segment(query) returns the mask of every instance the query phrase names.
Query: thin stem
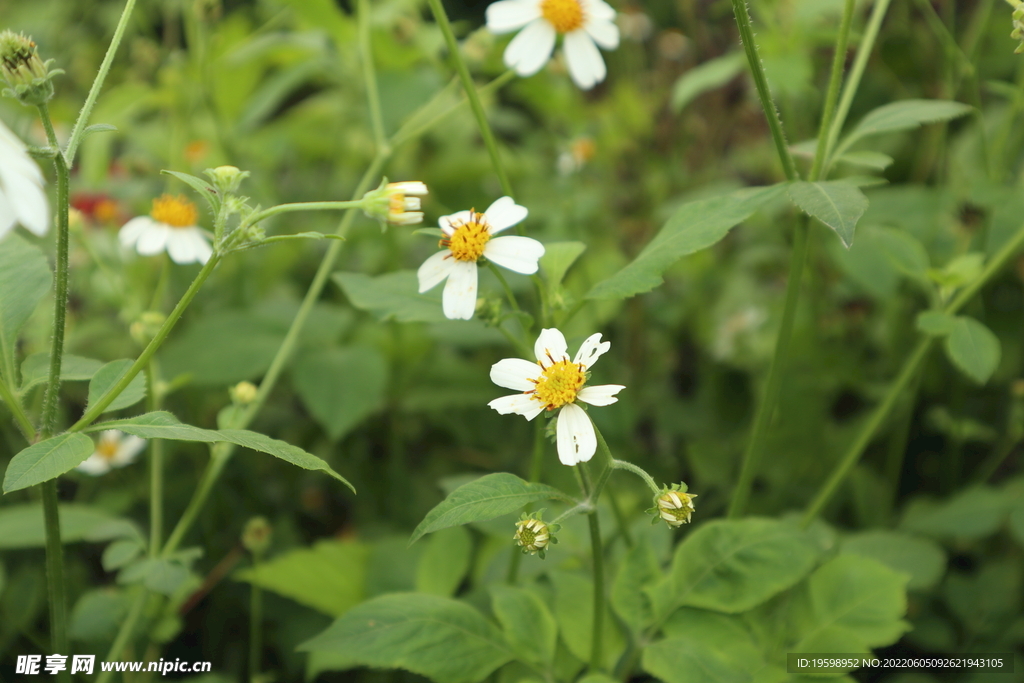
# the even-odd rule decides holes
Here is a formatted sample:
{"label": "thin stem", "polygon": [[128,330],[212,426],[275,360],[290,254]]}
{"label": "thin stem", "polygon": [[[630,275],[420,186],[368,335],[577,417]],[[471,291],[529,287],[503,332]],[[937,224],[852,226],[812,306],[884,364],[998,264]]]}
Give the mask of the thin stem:
{"label": "thin stem", "polygon": [[7,385],[3,377],[0,377],[0,397],[8,407],[26,440],[31,444],[36,439],[36,433],[35,429],[24,410],[19,397],[14,394]]}
{"label": "thin stem", "polygon": [[509,196],[514,196],[512,188],[504,168],[493,132],[487,119],[480,98],[466,64],[462,57],[459,47],[444,9],[441,0],[428,0],[428,3],[442,33],[457,70],[490,156],[495,172],[499,179],[503,192]]}
{"label": "thin stem", "polygon": [[1012,453],[1014,449],[1020,442],[1020,434],[1015,437],[1007,438],[1000,442],[990,457],[979,466],[977,472],[973,478],[975,483],[980,484],[984,484],[999,468],[1008,456]]}
{"label": "thin stem", "polygon": [[[539,482],[542,476],[544,447],[545,424],[544,420],[534,420],[534,439],[529,474],[529,482]],[[518,571],[523,553],[513,551],[509,564],[507,576],[507,583],[512,584],[516,583]],[[532,506],[527,506],[526,512],[532,511]]]}
{"label": "thin stem", "polygon": [[574,468],[584,495],[589,499],[593,507],[588,513],[593,569],[593,611],[590,662],[590,669],[595,672],[601,671],[604,608],[604,592],[603,549],[596,505],[596,500],[593,495],[594,488],[591,484],[585,462]]}
{"label": "thin stem", "polygon": [[293,203],[278,205],[264,210],[252,215],[246,221],[246,225],[255,225],[269,217],[284,213],[306,211],[335,210],[344,210],[362,207],[364,203],[360,200]]}
{"label": "thin stem", "polygon": [[888,483],[890,496],[888,509],[890,513],[895,510],[899,491],[901,476],[907,448],[911,424],[913,417],[915,399],[918,393],[923,373],[917,372],[911,382],[907,395],[905,409],[899,417],[900,421],[889,442],[885,468],[885,479]]}
{"label": "thin stem", "polygon": [[[48,587],[51,640],[50,645],[50,652],[54,654],[68,653],[67,618],[66,593],[60,531],[57,485],[57,480],[53,479],[41,484],[46,536],[46,572]],[[60,677],[61,681],[70,681],[70,676],[65,669]]]}
{"label": "thin stem", "polygon": [[[150,592],[143,586],[138,586],[138,593],[118,631],[118,632],[105,660],[109,662],[122,659],[122,654],[127,646],[135,628],[141,616]],[[101,670],[94,683],[106,683],[113,676],[113,667],[109,670]]]}
{"label": "thin stem", "polygon": [[657,496],[661,494],[661,489],[646,471],[630,462],[621,460],[612,460],[612,468],[628,471],[641,478],[653,493]]}
{"label": "thin stem", "polygon": [[68,144],[63,156],[69,168],[73,165],[77,149],[82,139],[94,106],[106,77],[109,72],[115,55],[124,34],[135,4],[135,0],[127,0],[102,63],[94,80],[87,98],[80,111],[77,119],[69,138]]}
{"label": "thin stem", "polygon": [[189,529],[196,519],[220,474],[230,458],[231,452],[227,443],[218,443],[210,448],[211,454],[210,460],[200,479],[195,491],[188,505],[169,536],[162,550],[162,556],[166,557],[175,552]]}
{"label": "thin stem", "polygon": [[809,176],[811,181],[819,180],[824,169],[824,163],[826,158],[828,133],[836,113],[835,109],[843,74],[843,67],[845,63],[848,41],[854,10],[854,0],[846,0],[835,49],[829,83],[819,130],[815,156]]}
{"label": "thin stem", "polygon": [[[151,439],[149,443],[150,453],[149,461],[150,467],[150,545],[149,554],[152,559],[159,555],[163,531],[163,479],[164,441],[160,439]],[[159,362],[153,357],[147,368],[147,381],[149,389],[147,400],[147,410],[151,412],[159,410],[162,406],[162,395]]]}
{"label": "thin stem", "polygon": [[358,0],[358,27],[359,47],[362,64],[373,133],[377,152],[382,153],[387,153],[388,146],[383,121],[378,88],[372,56],[370,8],[368,0]]}
{"label": "thin stem", "polygon": [[497,267],[492,261],[488,260],[487,265],[491,272],[493,273],[500,283],[512,309],[517,313],[522,313],[522,311],[513,292],[508,284],[506,279]]}
{"label": "thin stem", "polygon": [[[262,650],[262,607],[263,603],[262,591],[257,581],[253,581],[251,585],[249,657],[248,659],[250,683],[256,683],[259,677],[260,657]],[[253,558],[253,567],[254,575],[259,569],[259,559],[254,553]]]}

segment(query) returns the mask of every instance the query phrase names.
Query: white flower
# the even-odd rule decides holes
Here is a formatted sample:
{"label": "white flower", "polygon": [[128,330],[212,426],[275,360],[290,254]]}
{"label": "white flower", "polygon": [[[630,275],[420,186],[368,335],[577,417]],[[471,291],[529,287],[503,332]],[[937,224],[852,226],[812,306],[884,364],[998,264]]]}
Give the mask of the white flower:
{"label": "white flower", "polygon": [[428,195],[427,185],[418,181],[404,181],[406,182],[389,183],[386,187],[389,199],[387,218],[388,222],[398,225],[408,225],[421,223],[423,219],[420,197]]}
{"label": "white flower", "polygon": [[0,121],[0,240],[18,223],[37,235],[42,236],[48,230],[50,214],[47,200],[43,187],[43,176],[37,164],[28,156],[25,145]]}
{"label": "white flower", "polygon": [[113,468],[123,467],[133,462],[146,444],[146,440],[132,435],[126,435],[118,430],[107,430],[102,432],[94,452],[76,468],[81,471],[94,476],[99,476],[107,473]]}
{"label": "white flower", "polygon": [[529,211],[506,196],[497,200],[482,214],[474,210],[462,211],[439,219],[440,227],[445,236],[439,243],[443,249],[426,260],[418,271],[420,293],[427,292],[447,277],[443,295],[443,312],[448,319],[471,319],[475,310],[477,295],[477,262],[482,256],[505,268],[524,274],[537,273],[539,259],[545,252],[543,245],[535,239],[518,236],[505,236],[491,239],[494,235],[524,220]]}
{"label": "white flower", "polygon": [[607,50],[615,49],[619,42],[619,31],[614,21],[616,14],[614,9],[602,0],[501,0],[490,5],[486,12],[487,27],[493,33],[500,34],[523,29],[508,45],[504,54],[504,63],[522,76],[529,76],[539,71],[551,56],[558,34],[564,34],[563,50],[571,77],[580,88],[588,90],[606,77],[606,67],[597,45]]}
{"label": "white flower", "polygon": [[119,238],[122,245],[135,248],[140,255],[151,256],[166,250],[172,260],[179,264],[186,264],[195,262],[206,263],[212,254],[212,249],[203,232],[197,225],[198,213],[194,204],[182,196],[173,197],[165,194],[153,201],[153,208],[149,216],[139,216],[128,221],[120,230]]}
{"label": "white flower", "polygon": [[520,359],[503,359],[491,367],[490,378],[496,385],[524,392],[492,400],[488,405],[501,414],[516,413],[531,420],[545,410],[559,410],[556,432],[557,449],[561,463],[572,466],[590,460],[596,450],[597,442],[593,425],[584,410],[576,404],[577,400],[596,406],[610,405],[618,400],[615,395],[625,387],[621,385],[586,386],[589,368],[610,348],[610,342],[601,343],[601,333],[593,334],[584,341],[574,359],[570,362],[565,338],[559,330],[552,328],[542,330],[535,344],[536,363]]}

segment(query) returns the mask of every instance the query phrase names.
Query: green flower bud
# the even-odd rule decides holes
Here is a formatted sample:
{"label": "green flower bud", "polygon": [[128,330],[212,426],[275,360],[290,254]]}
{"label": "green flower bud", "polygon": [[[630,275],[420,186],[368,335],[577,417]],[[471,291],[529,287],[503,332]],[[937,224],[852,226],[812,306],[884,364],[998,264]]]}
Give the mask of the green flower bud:
{"label": "green flower bud", "polygon": [[538,554],[541,559],[545,558],[546,548],[551,544],[556,544],[557,540],[553,534],[560,529],[559,525],[546,523],[541,518],[543,510],[531,514],[523,513],[520,520],[516,522],[517,529],[513,538],[522,549],[522,553]]}
{"label": "green flower bud", "polygon": [[652,523],[656,523],[659,519],[663,520],[673,529],[691,521],[691,516],[695,510],[692,501],[698,495],[687,493],[687,486],[684,482],[680,484],[674,484],[670,487],[663,487],[662,491],[654,500],[654,507],[646,511],[654,516]]}
{"label": "green flower bud", "polygon": [[240,405],[247,405],[251,403],[256,399],[258,392],[258,388],[252,383],[247,381],[243,381],[230,388],[229,393],[233,402]]}
{"label": "green flower bud", "polygon": [[239,187],[242,181],[251,174],[247,171],[242,171],[236,167],[227,165],[204,171],[221,193],[225,195],[235,193]]}
{"label": "green flower bud", "polygon": [[270,524],[263,516],[251,518],[246,524],[241,539],[243,547],[255,556],[260,557],[267,551],[270,545],[272,532]]}
{"label": "green flower bud", "polygon": [[14,97],[26,105],[33,106],[44,104],[52,98],[54,93],[52,78],[64,71],[48,69],[53,60],[44,63],[37,54],[36,45],[28,36],[5,29],[0,35],[0,72],[9,87],[3,94]]}

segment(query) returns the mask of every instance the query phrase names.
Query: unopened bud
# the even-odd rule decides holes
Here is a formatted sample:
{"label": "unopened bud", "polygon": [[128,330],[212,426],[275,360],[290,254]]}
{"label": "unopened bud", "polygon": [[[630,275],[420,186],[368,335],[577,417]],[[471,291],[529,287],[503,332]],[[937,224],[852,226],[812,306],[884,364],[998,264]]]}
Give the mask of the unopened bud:
{"label": "unopened bud", "polygon": [[48,67],[52,60],[44,63],[37,54],[36,45],[28,36],[5,29],[0,35],[0,71],[9,87],[4,94],[14,97],[26,105],[35,106],[47,103],[53,96],[54,92],[52,78],[64,71],[58,70],[49,71]]}
{"label": "unopened bud", "polygon": [[229,393],[233,402],[240,405],[247,405],[251,403],[256,399],[258,393],[258,389],[252,382],[244,381],[235,385],[229,389]]}
{"label": "unopened bud", "polygon": [[231,194],[237,191],[242,181],[251,174],[247,171],[242,171],[234,166],[226,165],[212,169],[208,169],[204,172],[223,195]]}
{"label": "unopened bud", "polygon": [[271,541],[272,531],[270,524],[263,516],[252,518],[247,522],[243,531],[241,540],[244,548],[257,557],[262,556],[268,550]]}
{"label": "unopened bud", "polygon": [[670,487],[664,487],[661,494],[655,498],[655,507],[647,511],[654,515],[653,523],[659,519],[663,520],[672,528],[678,527],[690,522],[691,516],[695,510],[692,501],[696,494],[688,494],[686,484],[674,484]]}
{"label": "unopened bud", "polygon": [[544,560],[547,547],[551,544],[556,544],[557,540],[553,534],[561,527],[556,524],[548,524],[541,519],[543,510],[531,514],[523,513],[520,520],[516,522],[517,529],[513,538],[522,549],[522,553],[537,554]]}

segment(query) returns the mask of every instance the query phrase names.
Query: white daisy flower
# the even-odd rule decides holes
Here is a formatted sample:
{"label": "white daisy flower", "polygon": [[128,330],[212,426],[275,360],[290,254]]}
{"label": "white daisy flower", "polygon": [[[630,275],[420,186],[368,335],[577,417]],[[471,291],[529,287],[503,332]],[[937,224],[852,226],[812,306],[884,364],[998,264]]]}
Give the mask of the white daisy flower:
{"label": "white daisy flower", "polygon": [[146,440],[133,435],[126,435],[117,429],[103,431],[92,455],[75,468],[92,476],[99,476],[107,473],[113,468],[120,468],[132,463],[146,444]]}
{"label": "white daisy flower", "polygon": [[122,245],[135,248],[139,254],[149,256],[158,254],[166,250],[172,260],[179,264],[198,262],[205,264],[212,254],[212,249],[203,232],[197,225],[198,213],[195,205],[182,195],[175,197],[165,194],[153,201],[153,208],[149,216],[139,216],[128,221],[120,230],[119,238]]}
{"label": "white daisy flower", "polygon": [[619,30],[614,22],[616,11],[602,0],[501,0],[490,5],[486,12],[487,27],[493,33],[500,34],[523,29],[508,45],[504,54],[505,64],[522,76],[529,76],[539,71],[549,59],[554,48],[557,34],[563,34],[563,51],[571,77],[579,87],[586,90],[603,81],[606,75],[606,66],[597,46],[610,50],[615,49],[619,42]]}
{"label": "white daisy flower", "polygon": [[483,256],[498,265],[522,274],[537,273],[539,259],[545,252],[543,245],[535,239],[518,236],[491,237],[496,234],[524,220],[528,213],[526,208],[515,203],[511,197],[506,196],[497,200],[482,214],[474,210],[462,211],[439,219],[440,227],[445,236],[439,243],[444,249],[426,260],[418,271],[420,293],[428,291],[447,278],[443,294],[443,312],[448,319],[471,319],[475,311],[478,285],[477,262]]}
{"label": "white daisy flower", "polygon": [[590,460],[596,451],[597,441],[593,425],[584,410],[576,404],[577,400],[596,406],[610,405],[618,400],[615,395],[625,387],[621,385],[586,386],[590,368],[610,347],[610,342],[601,342],[601,333],[594,334],[585,340],[573,360],[569,360],[566,341],[559,329],[542,329],[535,345],[536,363],[520,359],[503,359],[491,367],[490,378],[496,385],[524,392],[492,400],[488,405],[501,414],[516,413],[531,420],[545,410],[559,410],[556,432],[557,449],[560,461],[569,467]]}
{"label": "white daisy flower", "polygon": [[35,234],[41,236],[47,232],[50,218],[47,198],[43,188],[44,180],[40,168],[27,154],[25,145],[0,121],[0,240],[18,223]]}

